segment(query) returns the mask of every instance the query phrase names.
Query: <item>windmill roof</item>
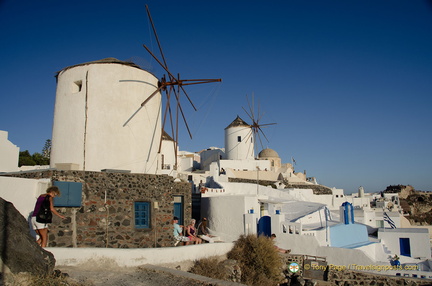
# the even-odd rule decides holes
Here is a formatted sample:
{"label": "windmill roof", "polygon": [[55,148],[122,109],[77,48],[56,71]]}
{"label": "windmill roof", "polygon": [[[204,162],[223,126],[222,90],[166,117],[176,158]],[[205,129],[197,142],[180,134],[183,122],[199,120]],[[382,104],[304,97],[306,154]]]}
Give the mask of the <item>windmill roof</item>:
{"label": "windmill roof", "polygon": [[250,127],[250,125],[248,124],[242,119],[237,115],[236,119],[230,124],[225,128],[225,129],[233,127],[237,127],[242,126]]}
{"label": "windmill roof", "polygon": [[120,64],[129,66],[141,69],[139,66],[132,62],[128,61],[122,61],[115,58],[110,57],[108,58],[107,58],[99,60],[87,62],[67,67],[61,70],[56,73],[56,77],[62,72],[75,67],[93,64]]}
{"label": "windmill roof", "polygon": [[172,137],[164,130],[162,130],[162,140],[173,141],[174,141]]}

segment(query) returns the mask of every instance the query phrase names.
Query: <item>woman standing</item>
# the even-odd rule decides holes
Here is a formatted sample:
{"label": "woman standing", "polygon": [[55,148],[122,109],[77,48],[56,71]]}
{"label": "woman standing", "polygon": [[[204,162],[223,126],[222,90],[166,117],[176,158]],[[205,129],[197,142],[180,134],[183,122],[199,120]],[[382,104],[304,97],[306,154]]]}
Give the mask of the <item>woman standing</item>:
{"label": "woman standing", "polygon": [[188,238],[189,238],[191,242],[194,242],[194,244],[200,244],[202,243],[202,239],[197,236],[197,232],[195,228],[196,219],[192,219],[189,225],[188,225],[186,229]]}
{"label": "woman standing", "polygon": [[57,186],[52,186],[47,189],[46,193],[39,196],[36,202],[31,221],[32,221],[32,226],[39,238],[36,242],[42,247],[46,247],[47,243],[48,226],[48,222],[45,223],[37,222],[36,217],[43,205],[46,198],[49,202],[49,208],[51,212],[56,215],[62,219],[65,219],[65,217],[58,213],[55,209],[53,203],[53,198],[56,196],[60,196],[60,192]]}

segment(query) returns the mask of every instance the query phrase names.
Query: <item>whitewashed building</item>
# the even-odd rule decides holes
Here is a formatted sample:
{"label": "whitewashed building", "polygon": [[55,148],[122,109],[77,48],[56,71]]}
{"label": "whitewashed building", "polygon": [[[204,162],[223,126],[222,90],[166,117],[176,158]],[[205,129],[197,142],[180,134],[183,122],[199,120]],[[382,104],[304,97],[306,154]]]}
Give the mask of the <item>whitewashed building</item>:
{"label": "whitewashed building", "polygon": [[385,245],[390,252],[402,256],[416,258],[422,260],[427,259],[431,259],[431,251],[424,251],[429,248],[430,248],[430,244],[428,230],[423,228],[396,228],[392,229],[384,228],[380,228],[378,233],[378,237]]}
{"label": "whitewashed building", "polygon": [[[239,159],[235,156],[230,160],[225,151],[231,146],[226,144],[224,150],[214,147],[201,151],[202,171],[199,176],[205,177],[206,187],[202,190],[201,207],[201,216],[208,219],[211,233],[230,243],[243,234],[265,234],[276,233],[277,243],[282,248],[291,249],[293,253],[297,253],[327,257],[329,263],[340,265],[356,264],[361,265],[381,265],[390,263],[390,258],[395,254],[402,254],[401,263],[419,265],[426,263],[430,257],[429,236],[427,230],[412,230],[409,239],[409,244],[414,244],[411,254],[401,251],[399,239],[405,239],[404,235],[411,231],[399,231],[401,214],[397,194],[385,195],[383,200],[372,208],[371,203],[375,197],[365,193],[363,187],[359,188],[358,194],[345,195],[343,189],[329,188],[318,185],[315,178],[311,179],[306,177],[306,173],[296,173],[292,164],[283,164],[276,151],[268,148],[261,151],[256,158]],[[250,145],[236,144],[236,154],[248,154]],[[244,135],[249,125],[238,117],[224,131],[241,121]],[[383,230],[393,233],[392,239],[383,234]],[[268,181],[271,186],[260,185],[264,181]],[[234,137],[233,133],[225,132],[225,136]],[[428,255],[419,256],[419,249]],[[391,226],[398,227],[391,231]],[[386,214],[388,219],[383,219]]]}
{"label": "whitewashed building", "polygon": [[8,139],[8,133],[9,132],[0,130],[0,172],[8,172],[17,171],[18,169],[19,148],[10,141]]}

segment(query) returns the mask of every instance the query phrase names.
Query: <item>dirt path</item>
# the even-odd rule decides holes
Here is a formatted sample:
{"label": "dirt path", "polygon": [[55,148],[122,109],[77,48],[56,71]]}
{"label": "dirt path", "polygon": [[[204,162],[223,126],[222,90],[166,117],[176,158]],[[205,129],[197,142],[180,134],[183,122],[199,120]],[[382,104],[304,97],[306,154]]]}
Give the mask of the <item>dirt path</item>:
{"label": "dirt path", "polygon": [[161,285],[165,286],[169,285],[188,286],[203,286],[208,285],[217,286],[226,286],[243,285],[236,283],[213,279],[193,274],[184,271],[152,265],[145,265],[138,267],[131,267],[125,268],[119,267],[115,268],[111,267],[106,268],[100,267],[72,267],[74,266],[56,267],[63,273],[68,273],[70,281],[78,282],[85,285],[92,286],[156,286]]}

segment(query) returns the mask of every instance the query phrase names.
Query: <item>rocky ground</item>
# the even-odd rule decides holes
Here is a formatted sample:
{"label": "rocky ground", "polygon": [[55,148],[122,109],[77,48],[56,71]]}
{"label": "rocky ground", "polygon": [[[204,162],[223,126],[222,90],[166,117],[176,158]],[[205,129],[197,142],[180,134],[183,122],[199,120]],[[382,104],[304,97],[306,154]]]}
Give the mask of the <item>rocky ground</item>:
{"label": "rocky ground", "polygon": [[432,192],[416,191],[412,186],[398,185],[388,186],[384,192],[385,193],[393,193],[395,192],[399,193],[400,203],[402,207],[405,214],[408,214],[407,219],[410,221],[411,225],[432,225]]}

